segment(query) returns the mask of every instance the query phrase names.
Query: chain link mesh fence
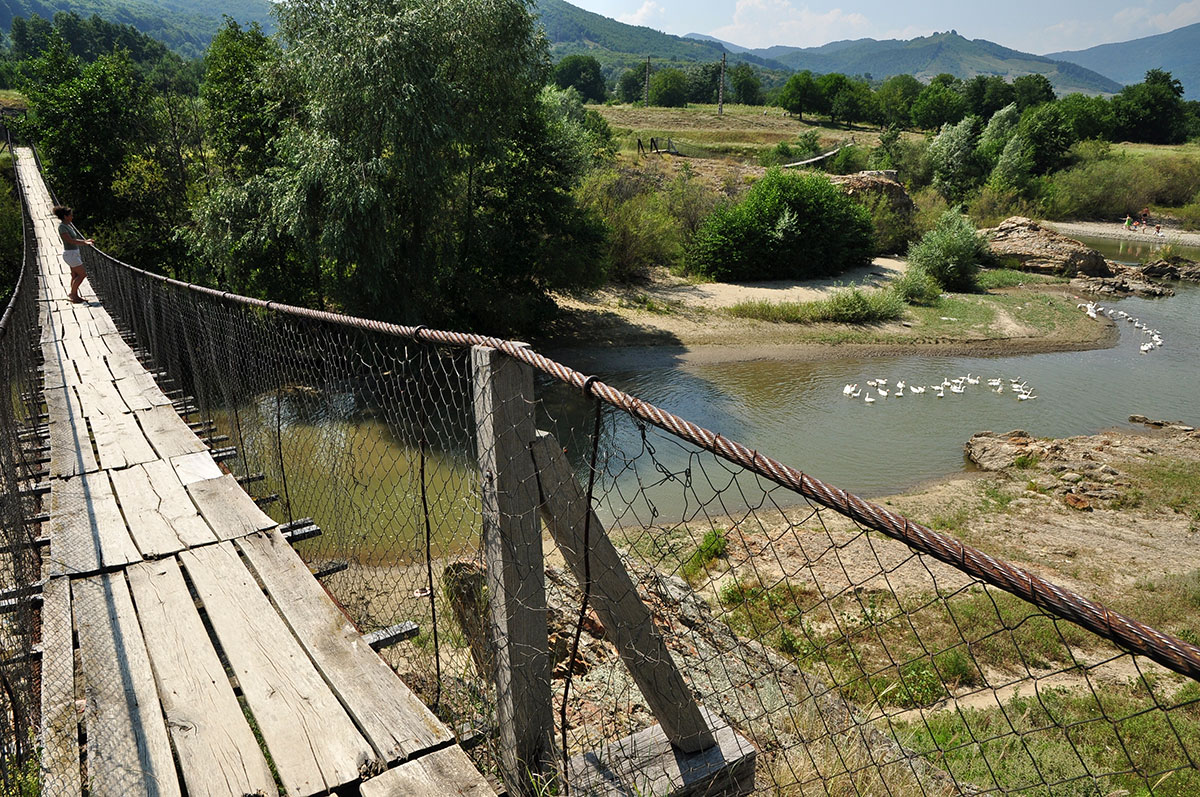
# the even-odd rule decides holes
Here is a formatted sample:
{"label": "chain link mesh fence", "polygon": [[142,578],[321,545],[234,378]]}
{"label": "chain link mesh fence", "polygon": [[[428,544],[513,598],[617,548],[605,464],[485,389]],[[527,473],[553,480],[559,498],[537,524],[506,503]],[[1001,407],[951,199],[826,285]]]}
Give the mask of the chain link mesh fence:
{"label": "chain link mesh fence", "polygon": [[[774,461],[509,341],[366,321],[273,304],[173,282],[88,251],[89,277],[106,307],[196,431],[276,520],[299,529],[310,518],[323,532],[296,545],[331,595],[364,632],[407,626],[416,634],[383,652],[388,661],[453,730],[484,773],[507,773],[514,792],[665,794],[663,763],[629,757],[623,743],[660,723],[669,734],[688,739],[690,696],[704,709],[704,722],[737,733],[724,760],[754,764],[710,788],[771,794],[1174,794],[1200,794],[1200,650]],[[3,787],[18,794],[36,756],[38,619],[30,587],[37,583],[39,416],[36,296],[23,281],[0,327],[5,405],[0,414],[5,549],[3,635]],[[511,781],[514,744],[525,760],[545,758],[546,783]],[[548,731],[534,740],[511,738],[509,719]],[[500,351],[485,369],[479,345]],[[520,696],[546,695],[536,706]]]}

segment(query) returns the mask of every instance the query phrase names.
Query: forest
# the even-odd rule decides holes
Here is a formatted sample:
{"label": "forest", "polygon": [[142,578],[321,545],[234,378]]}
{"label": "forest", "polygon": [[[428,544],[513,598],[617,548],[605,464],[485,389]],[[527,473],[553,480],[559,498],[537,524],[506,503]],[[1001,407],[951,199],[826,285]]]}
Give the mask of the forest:
{"label": "forest", "polygon": [[[444,0],[439,3],[289,0],[276,6],[277,33],[227,20],[200,61],[182,58],[129,26],[67,14],[13,21],[12,50],[0,70],[28,101],[28,116],[17,124],[18,135],[37,144],[59,198],[77,207],[76,222],[114,257],[172,276],[246,294],[389,320],[507,334],[534,330],[555,312],[551,293],[635,278],[659,264],[711,275],[721,269],[702,263],[711,235],[746,197],[708,192],[684,174],[667,186],[629,180],[615,134],[590,102],[640,101],[647,75],[631,72],[609,87],[593,58],[572,55],[552,65],[546,40],[528,6],[519,0]],[[1045,77],[959,79],[943,74],[926,86],[907,74],[873,82],[838,74],[796,73],[783,86],[765,89],[756,68],[741,62],[726,73],[725,101],[754,105],[770,101],[797,119],[832,126],[866,125],[881,132],[878,146],[849,148],[828,169],[897,168],[911,191],[930,185],[943,209],[986,196],[994,208],[1063,207],[1046,181],[1113,141],[1177,142],[1200,133],[1200,115],[1171,74],[1157,70],[1112,97],[1056,96]],[[649,104],[666,106],[717,100],[721,64],[655,69],[649,77]],[[811,130],[758,155],[764,165],[782,162],[818,139]],[[877,222],[867,249],[899,251],[923,229],[906,229],[889,241]],[[820,188],[798,191],[816,201]]]}

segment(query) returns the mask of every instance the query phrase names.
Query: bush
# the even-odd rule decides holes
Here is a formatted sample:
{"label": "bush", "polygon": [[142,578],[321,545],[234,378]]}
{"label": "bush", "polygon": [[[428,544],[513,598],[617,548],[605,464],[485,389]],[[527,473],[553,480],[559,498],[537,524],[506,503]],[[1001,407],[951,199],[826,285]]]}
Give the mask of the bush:
{"label": "bush", "polygon": [[909,267],[915,266],[924,270],[946,290],[961,292],[973,292],[978,290],[977,277],[980,266],[992,262],[989,245],[967,218],[955,208],[944,213],[933,228],[908,250]]}
{"label": "bush", "polygon": [[977,227],[994,227],[1007,218],[1014,216],[1036,217],[1040,215],[1035,205],[1021,196],[1019,192],[1011,188],[989,182],[969,204],[968,215]]}
{"label": "bush", "polygon": [[875,247],[869,213],[819,174],[787,172],[772,169],[753,185],[741,202],[718,206],[700,227],[687,250],[686,267],[689,272],[718,280],[804,279],[832,275],[869,262]]}
{"label": "bush", "polygon": [[867,148],[854,145],[846,145],[841,148],[838,153],[825,161],[825,168],[827,172],[835,174],[851,174],[866,170],[869,166],[871,150]]}
{"label": "bush", "polygon": [[1142,158],[1129,156],[1108,157],[1084,162],[1047,178],[1044,201],[1045,215],[1050,218],[1087,218],[1116,220],[1145,206],[1178,206],[1193,200],[1200,180],[1200,159],[1176,155],[1172,156]]}
{"label": "bush", "polygon": [[933,229],[938,220],[949,209],[949,205],[939,192],[930,185],[911,194],[916,210],[914,217],[914,223],[917,234],[923,234]]}
{"label": "bush", "polygon": [[891,254],[903,252],[917,235],[913,214],[898,211],[886,195],[879,193],[864,193],[857,198],[870,214],[876,246],[875,250],[877,254]]}
{"label": "bush", "polygon": [[935,279],[923,268],[910,263],[905,273],[892,282],[891,289],[894,294],[907,304],[917,304],[926,305],[935,303],[941,294],[941,287]]}
{"label": "bush", "polygon": [[1179,219],[1184,229],[1191,230],[1196,230],[1200,229],[1200,193],[1198,193],[1191,202],[1175,211],[1175,214]]}

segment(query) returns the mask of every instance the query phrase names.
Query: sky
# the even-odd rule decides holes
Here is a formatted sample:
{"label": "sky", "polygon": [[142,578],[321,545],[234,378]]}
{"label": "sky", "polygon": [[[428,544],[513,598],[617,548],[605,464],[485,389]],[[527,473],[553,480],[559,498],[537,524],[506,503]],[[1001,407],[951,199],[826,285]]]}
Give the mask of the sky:
{"label": "sky", "polygon": [[860,0],[838,4],[814,4],[803,0],[567,0],[574,5],[629,24],[642,25],[671,34],[703,33],[744,47],[757,48],[778,45],[809,47],[843,39],[908,39],[953,29],[969,39],[986,39],[1016,50],[1037,54],[1078,49],[1166,32],[1200,21],[1200,0],[1149,0],[1126,2],[1111,0],[1011,0],[983,3],[937,0],[922,2],[890,0]]}

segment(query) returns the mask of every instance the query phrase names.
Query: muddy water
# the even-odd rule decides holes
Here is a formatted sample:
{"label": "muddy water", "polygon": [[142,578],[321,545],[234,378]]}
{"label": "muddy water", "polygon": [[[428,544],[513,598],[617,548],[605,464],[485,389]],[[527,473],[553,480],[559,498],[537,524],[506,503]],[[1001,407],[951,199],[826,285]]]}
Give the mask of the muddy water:
{"label": "muddy water", "polygon": [[[1115,322],[1120,332],[1116,347],[1094,351],[983,358],[908,356],[840,359],[821,362],[658,363],[648,354],[645,367],[611,373],[597,363],[589,370],[631,393],[838,486],[870,497],[903,490],[919,483],[965,470],[963,444],[975,431],[1023,429],[1036,436],[1056,437],[1094,433],[1109,427],[1129,427],[1128,416],[1134,412],[1154,418],[1200,422],[1200,322],[1200,287],[1180,284],[1176,298],[1158,299],[1125,298],[1111,304],[1160,331],[1165,345],[1143,355],[1139,346],[1148,339],[1129,322]],[[894,395],[897,380],[924,387],[969,374],[982,379],[978,385],[965,385],[964,393]],[[685,469],[689,452],[661,445],[655,452],[666,472]],[[641,432],[627,422],[610,430],[617,448],[637,451]],[[1013,378],[1026,383],[1037,398],[1019,401],[1009,387]],[[866,387],[867,380],[886,380],[890,391],[886,399]],[[858,384],[865,392],[856,400],[842,393],[846,384]],[[988,378],[1001,378],[1006,389],[998,395],[987,388]],[[573,416],[570,425],[584,427],[583,416]],[[863,401],[868,392],[877,399],[873,404]]]}

